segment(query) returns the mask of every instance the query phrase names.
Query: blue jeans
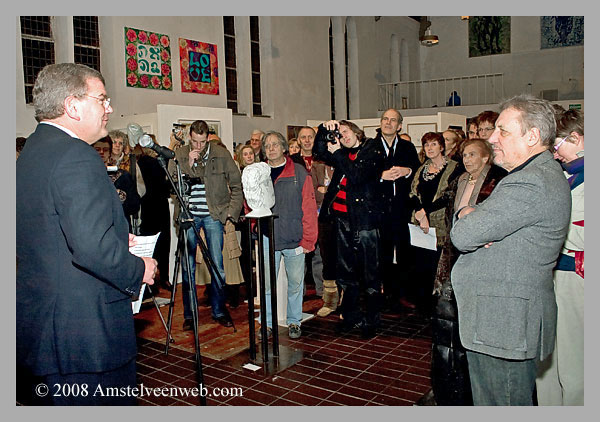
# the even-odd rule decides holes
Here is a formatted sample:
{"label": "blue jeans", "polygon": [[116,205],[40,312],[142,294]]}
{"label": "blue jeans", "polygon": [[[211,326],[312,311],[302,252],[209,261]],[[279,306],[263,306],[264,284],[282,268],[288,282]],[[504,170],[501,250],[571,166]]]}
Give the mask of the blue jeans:
{"label": "blue jeans", "polygon": [[[225,275],[222,252],[224,240],[223,239],[224,231],[222,223],[209,216],[202,218],[198,217],[194,217],[194,224],[198,231],[202,228],[204,228],[207,249],[224,283],[225,283]],[[186,235],[188,251],[188,259],[190,266],[190,270],[193,275],[191,284],[187,271],[187,267],[184,263],[182,266],[182,296],[184,308],[184,319],[192,319],[191,303],[189,297],[190,286],[195,286],[195,276],[197,239],[193,229],[189,228]],[[219,286],[219,282],[215,278],[210,266],[207,264],[211,277],[211,283],[209,288],[212,313],[212,318],[218,318],[227,314],[225,303],[225,286]],[[192,291],[195,295],[197,290],[193,287]]]}
{"label": "blue jeans", "polygon": [[473,397],[473,404],[477,406],[532,406],[536,375],[537,371],[535,359],[521,360],[509,360],[467,350],[468,366]]}
{"label": "blue jeans", "polygon": [[[294,324],[301,325],[302,314],[303,286],[305,270],[305,254],[301,251],[298,255],[295,249],[286,249],[279,251],[275,251],[275,278],[279,271],[281,256],[284,258],[284,264],[288,281],[287,298],[287,312],[286,325]],[[264,245],[266,285],[265,291],[266,299],[266,310],[267,326],[272,328],[271,298],[270,283],[270,274],[268,254],[268,239],[265,238]],[[279,302],[283,298],[278,298]]]}

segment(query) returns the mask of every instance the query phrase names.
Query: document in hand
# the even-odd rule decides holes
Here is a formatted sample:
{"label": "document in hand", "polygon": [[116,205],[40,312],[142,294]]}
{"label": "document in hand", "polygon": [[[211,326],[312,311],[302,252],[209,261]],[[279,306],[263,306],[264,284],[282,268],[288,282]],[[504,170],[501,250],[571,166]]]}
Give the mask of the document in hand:
{"label": "document in hand", "polygon": [[[135,236],[136,245],[129,248],[130,253],[136,256],[141,257],[152,257],[155,247],[158,238],[160,234],[160,232],[155,235],[151,236]],[[137,314],[140,309],[146,285],[144,282],[141,287],[139,295],[137,299],[132,301],[132,308],[133,314]]]}
{"label": "document in hand", "polygon": [[430,227],[428,232],[426,235],[423,231],[418,225],[408,224],[410,233],[411,245],[422,248],[433,250],[437,250],[436,245],[437,241],[436,232],[435,228]]}

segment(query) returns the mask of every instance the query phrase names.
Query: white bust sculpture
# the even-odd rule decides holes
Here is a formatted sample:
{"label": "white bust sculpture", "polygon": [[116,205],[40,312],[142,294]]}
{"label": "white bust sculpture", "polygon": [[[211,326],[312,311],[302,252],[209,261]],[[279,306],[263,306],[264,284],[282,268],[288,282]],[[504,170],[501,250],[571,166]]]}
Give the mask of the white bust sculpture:
{"label": "white bust sculpture", "polygon": [[245,215],[249,217],[262,217],[272,215],[271,209],[275,203],[275,198],[273,186],[271,178],[271,168],[266,162],[258,162],[250,165],[244,168],[242,174],[242,183],[245,197],[248,205],[253,211]]}

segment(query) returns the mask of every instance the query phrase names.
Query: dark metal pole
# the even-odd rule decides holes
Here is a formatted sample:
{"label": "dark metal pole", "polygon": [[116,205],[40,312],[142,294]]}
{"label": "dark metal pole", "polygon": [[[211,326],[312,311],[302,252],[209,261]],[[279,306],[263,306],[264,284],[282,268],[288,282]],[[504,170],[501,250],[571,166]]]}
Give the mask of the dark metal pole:
{"label": "dark metal pole", "polygon": [[175,264],[173,274],[171,297],[169,305],[167,328],[168,334],[166,341],[165,348],[165,354],[168,355],[169,349],[169,341],[172,325],[173,319],[173,315],[177,285],[177,280],[179,271],[180,263],[180,257],[182,245],[182,232],[180,228],[180,234],[179,232],[177,246],[175,254]]}
{"label": "dark metal pole", "polygon": [[[192,314],[195,350],[195,356],[197,371],[197,380],[201,391],[203,390],[204,384],[203,372],[198,333],[198,315],[197,302],[195,278],[195,273],[192,274],[188,256],[188,248],[187,239],[184,239],[183,257],[184,257],[188,276],[189,289],[188,292]],[[202,406],[206,406],[206,396],[200,393],[200,401]],[[194,223],[192,223],[192,227],[194,227]]]}
{"label": "dark metal pole", "polygon": [[[179,228],[181,237],[180,240],[183,244],[183,253],[180,249],[180,259],[185,260],[186,267],[188,275],[190,304],[191,305],[195,345],[195,356],[197,372],[197,380],[201,391],[203,391],[204,383],[202,364],[198,334],[198,317],[197,302],[195,280],[195,274],[191,274],[188,254],[187,235],[186,231],[182,226],[185,219],[190,220],[191,226],[187,230],[193,229],[196,236],[196,240],[201,246],[205,260],[214,267],[214,264],[208,255],[206,248],[192,219],[190,211],[181,195],[182,189],[181,173],[179,166],[177,167],[178,173],[178,180],[179,186],[177,187],[172,177],[167,168],[167,162],[160,154],[157,160],[165,172],[179,201],[181,214],[179,219],[180,223]],[[206,397],[200,393],[200,402],[202,406],[206,406]],[[175,286],[177,280],[175,279],[173,284],[172,303],[174,303]],[[216,268],[213,269],[222,285],[224,284]]]}
{"label": "dark metal pole", "polygon": [[251,219],[246,217],[247,235],[244,241],[244,247],[246,251],[248,251],[250,258],[248,264],[248,272],[250,276],[247,282],[248,317],[249,327],[249,343],[250,359],[255,362],[256,358],[256,346],[255,331],[254,308],[254,283],[252,267],[252,260],[253,246],[251,228]]}
{"label": "dark metal pole", "polygon": [[[266,306],[266,290],[264,254],[264,246],[262,230],[261,226],[262,226],[260,219],[257,220],[258,230],[258,250],[259,248],[258,256],[259,278],[260,304],[261,326],[261,332],[262,336],[261,343],[264,364],[268,362],[268,334],[267,329]],[[275,331],[278,326],[274,326],[272,330]]]}
{"label": "dark metal pole", "polygon": [[269,227],[268,231],[269,245],[269,262],[270,278],[271,300],[272,319],[273,331],[273,356],[278,359],[279,355],[278,323],[277,304],[277,275],[275,270],[274,231],[274,215],[271,215],[268,219]]}

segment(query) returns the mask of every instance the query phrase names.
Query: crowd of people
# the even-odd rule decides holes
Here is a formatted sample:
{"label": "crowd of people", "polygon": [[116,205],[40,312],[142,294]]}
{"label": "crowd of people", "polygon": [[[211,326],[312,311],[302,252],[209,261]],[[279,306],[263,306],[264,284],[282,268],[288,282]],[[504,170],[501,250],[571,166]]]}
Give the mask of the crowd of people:
{"label": "crowd of people", "polygon": [[[101,74],[79,64],[50,65],[41,72],[33,91],[38,129],[26,140],[17,138],[17,363],[25,388],[41,381],[70,382],[89,379],[90,373],[111,385],[135,385],[135,337],[129,301],[144,283],[173,288],[168,280],[171,218],[188,247],[182,270],[184,330],[193,330],[190,291],[195,292],[197,263],[202,261],[197,234],[201,233],[217,274],[209,268],[205,279],[213,320],[226,327],[234,325],[227,306],[236,307],[239,285],[254,278],[253,257],[237,240],[257,233],[243,219],[250,209],[244,198],[241,173],[260,162],[269,167],[275,200],[275,275],[282,261],[287,277],[286,315],[289,338],[301,338],[303,296],[309,279],[323,303],[316,316],[335,316],[337,335],[356,332],[366,340],[379,334],[382,313],[417,312],[432,320],[432,388],[420,404],[455,405],[583,405],[584,145],[583,114],[524,94],[499,104],[500,113],[485,111],[467,121],[466,132],[455,128],[423,134],[420,154],[408,134],[402,132],[402,114],[394,109],[384,110],[374,139],[349,120],[329,120],[316,127],[303,126],[290,141],[279,132],[255,130],[231,152],[201,119],[192,123],[183,143],[175,134],[169,142],[175,158],[169,161],[168,171],[177,177],[176,162],[187,185],[188,209],[169,214],[170,184],[152,149],[130,145],[127,133],[105,129],[111,109]],[[153,258],[135,258],[128,250],[137,235],[161,234]],[[413,246],[409,229],[410,223],[426,234],[435,229],[435,250]],[[267,335],[272,335],[271,308],[267,306]],[[91,398],[70,398],[65,403],[90,403]],[[99,152],[90,156],[90,144]],[[267,282],[267,304],[271,293]]]}

